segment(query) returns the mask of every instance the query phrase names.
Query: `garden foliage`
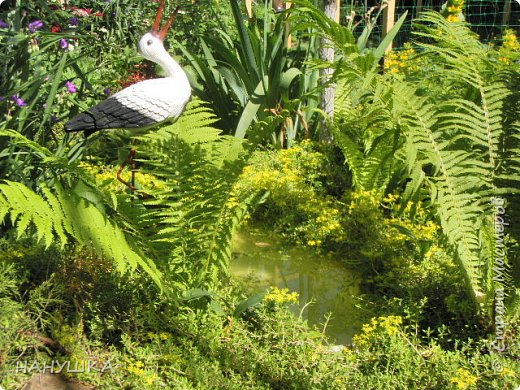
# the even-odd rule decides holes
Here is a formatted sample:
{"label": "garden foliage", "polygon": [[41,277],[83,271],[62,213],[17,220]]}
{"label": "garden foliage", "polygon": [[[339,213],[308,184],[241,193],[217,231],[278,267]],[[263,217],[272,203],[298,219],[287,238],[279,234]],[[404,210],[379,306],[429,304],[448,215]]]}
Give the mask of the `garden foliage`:
{"label": "garden foliage", "polygon": [[[362,29],[358,29],[353,16],[345,27],[327,18],[312,2],[297,0],[291,9],[277,15],[268,1],[255,7],[253,17],[245,21],[240,2],[181,2],[187,13],[178,16],[175,46],[184,57],[196,97],[176,122],[132,136],[115,131],[95,134],[89,138],[64,134],[61,122],[126,85],[155,75],[153,65],[141,61],[133,47],[155,10],[155,3],[125,0],[52,2],[11,2],[0,14],[0,233],[0,385],[20,388],[29,376],[12,370],[21,359],[111,362],[118,370],[107,375],[97,372],[68,374],[102,388],[343,389],[348,388],[512,388],[518,381],[518,301],[513,279],[506,279],[509,329],[505,339],[509,349],[501,355],[489,351],[494,293],[499,284],[493,278],[495,250],[492,197],[504,197],[511,226],[505,239],[510,250],[504,273],[515,272],[514,248],[518,246],[520,219],[517,197],[520,173],[518,40],[509,30],[498,48],[483,44],[458,17],[428,12],[415,22],[416,40],[401,51],[384,52],[407,16],[403,15],[388,36],[374,48],[372,36],[379,11],[361,18]],[[348,346],[333,347],[323,333],[290,314],[285,305],[296,301],[296,294],[275,288],[248,297],[228,274],[233,232],[247,217],[277,230],[298,245],[330,253],[362,272],[364,296],[358,300],[370,318]],[[316,143],[318,128],[319,69],[332,68],[334,73],[328,85],[337,87],[335,118],[325,118],[333,133],[333,146]],[[132,167],[136,190],[131,191],[114,179],[131,146],[136,152],[136,167]],[[335,45],[337,57],[333,64],[317,60],[320,41]]]}
{"label": "garden foliage", "polygon": [[197,54],[187,47],[180,45],[199,81],[194,82],[195,92],[200,98],[211,103],[220,119],[219,126],[239,138],[245,137],[247,132],[251,132],[251,125],[273,117],[277,118],[278,129],[273,125],[264,127],[262,136],[271,138],[272,142],[281,146],[291,145],[300,133],[308,131],[316,106],[317,71],[307,64],[316,54],[316,39],[301,40],[292,48],[288,46],[288,37],[290,33],[289,17],[284,14],[274,14],[270,0],[257,9],[257,14],[248,21],[244,21],[244,15],[237,1],[229,0],[237,32],[236,37],[221,29],[216,29],[216,35],[207,35],[201,39],[202,53]]}
{"label": "garden foliage", "polygon": [[459,260],[476,303],[492,304],[494,288],[488,277],[494,265],[494,246],[490,232],[494,230],[492,197],[505,197],[511,199],[518,187],[518,165],[517,161],[518,139],[518,123],[516,117],[508,108],[517,99],[516,92],[508,88],[508,80],[514,77],[510,68],[500,63],[493,52],[486,46],[462,23],[450,23],[437,13],[426,13],[417,23],[418,46],[423,50],[407,70],[405,61],[402,73],[392,72],[382,75],[373,67],[368,67],[356,55],[348,57],[337,65],[340,94],[335,122],[336,143],[342,148],[356,188],[360,190],[375,190],[381,194],[403,187],[402,208],[410,201],[416,202],[427,198],[442,228],[447,241]]}

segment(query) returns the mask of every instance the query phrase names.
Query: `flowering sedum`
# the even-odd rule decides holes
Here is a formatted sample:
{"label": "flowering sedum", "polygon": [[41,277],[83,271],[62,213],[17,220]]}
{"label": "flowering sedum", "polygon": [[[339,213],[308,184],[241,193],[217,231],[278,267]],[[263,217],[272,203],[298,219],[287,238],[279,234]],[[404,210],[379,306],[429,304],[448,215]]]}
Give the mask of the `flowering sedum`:
{"label": "flowering sedum", "polygon": [[390,336],[391,337],[397,335],[401,330],[403,319],[401,316],[383,316],[372,318],[370,322],[363,325],[361,332],[353,337],[353,342],[356,346],[361,348],[370,346],[375,338]]}
{"label": "flowering sedum", "polygon": [[272,287],[264,297],[265,302],[272,302],[280,305],[287,303],[298,303],[298,292],[290,292],[288,288],[279,289],[278,287]]}
{"label": "flowering sedum", "polygon": [[239,199],[253,192],[262,191],[269,193],[268,202],[273,209],[277,209],[277,215],[284,214],[289,216],[297,214],[300,219],[293,233],[298,243],[320,248],[327,241],[341,241],[344,237],[344,231],[341,221],[341,205],[331,197],[322,194],[320,180],[322,176],[323,166],[325,162],[325,155],[315,150],[315,145],[310,141],[306,140],[290,148],[271,152],[260,152],[252,159],[252,163],[244,168],[243,172],[228,201],[228,207],[232,207],[239,203]]}
{"label": "flowering sedum", "polygon": [[520,43],[514,31],[514,30],[510,29],[506,30],[504,35],[503,38],[503,42],[502,46],[506,49],[513,50],[520,50]]}
{"label": "flowering sedum", "polygon": [[456,372],[456,376],[452,377],[449,382],[453,383],[456,387],[456,388],[462,390],[476,388],[475,386],[478,380],[478,377],[474,376],[468,371],[460,367]]}
{"label": "flowering sedum", "polygon": [[146,368],[144,363],[141,360],[129,361],[125,369],[130,373],[138,377],[141,382],[147,385],[151,385],[155,383],[159,378],[157,374],[152,370]]}

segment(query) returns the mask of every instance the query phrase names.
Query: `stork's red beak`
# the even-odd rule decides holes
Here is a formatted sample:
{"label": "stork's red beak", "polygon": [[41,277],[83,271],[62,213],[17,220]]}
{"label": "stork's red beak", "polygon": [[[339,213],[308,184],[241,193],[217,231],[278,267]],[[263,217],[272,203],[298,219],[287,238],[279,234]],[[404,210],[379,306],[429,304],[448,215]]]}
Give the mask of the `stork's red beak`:
{"label": "stork's red beak", "polygon": [[165,24],[161,29],[160,24],[162,17],[163,12],[165,5],[165,0],[161,0],[161,3],[157,12],[151,31],[154,35],[163,40],[165,39],[168,31],[178,12],[180,7],[178,5]]}

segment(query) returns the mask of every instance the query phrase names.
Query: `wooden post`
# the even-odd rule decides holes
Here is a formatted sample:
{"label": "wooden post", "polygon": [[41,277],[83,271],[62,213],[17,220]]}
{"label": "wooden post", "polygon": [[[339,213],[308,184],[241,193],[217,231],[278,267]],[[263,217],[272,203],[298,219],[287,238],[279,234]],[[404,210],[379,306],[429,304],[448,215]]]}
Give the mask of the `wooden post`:
{"label": "wooden post", "polygon": [[[395,7],[396,3],[395,0],[388,0],[386,8],[383,11],[383,38],[387,35],[394,25],[395,21]],[[392,43],[390,43],[390,44],[386,50],[387,51],[391,50],[392,48]]]}
{"label": "wooden post", "polygon": [[511,11],[511,0],[506,0],[504,6],[503,13],[502,24],[503,26],[507,26],[509,23]]}
{"label": "wooden post", "polygon": [[[334,115],[335,99],[336,85],[328,83],[332,75],[333,71],[331,68],[326,68],[320,70],[320,76],[322,85],[326,85],[321,94],[320,108],[321,108],[328,118],[333,119]],[[330,63],[334,63],[335,52],[331,42],[326,38],[321,38],[320,59]],[[326,16],[337,22],[340,20],[339,12],[340,13],[339,0],[324,0],[324,12]],[[322,143],[332,143],[333,137],[326,120],[322,120],[319,133],[319,138]]]}
{"label": "wooden post", "polygon": [[417,18],[419,13],[422,11],[423,1],[424,0],[417,0],[416,9],[415,17]]}
{"label": "wooden post", "polygon": [[[287,49],[290,49],[292,46],[292,37],[289,33],[290,29],[290,25],[288,21],[286,21],[286,25],[285,29],[287,36]],[[291,6],[292,5],[291,2],[286,2],[285,5],[285,9],[289,9]]]}
{"label": "wooden post", "polygon": [[252,0],[245,0],[246,10],[248,17],[248,18],[252,18],[253,14],[252,13]]}

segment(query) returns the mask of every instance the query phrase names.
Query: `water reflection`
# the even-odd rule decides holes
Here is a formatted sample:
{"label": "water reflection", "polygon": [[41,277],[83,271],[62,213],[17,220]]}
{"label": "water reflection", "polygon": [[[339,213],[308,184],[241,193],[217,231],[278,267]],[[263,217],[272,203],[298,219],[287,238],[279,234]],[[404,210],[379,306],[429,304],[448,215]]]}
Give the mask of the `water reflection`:
{"label": "water reflection", "polygon": [[231,272],[234,278],[239,278],[247,284],[252,291],[258,291],[270,286],[276,286],[280,288],[288,288],[299,293],[299,308],[295,304],[292,309],[297,316],[303,307],[312,300],[314,303],[307,306],[302,315],[312,325],[317,325],[321,328],[326,321],[328,313],[332,314],[325,331],[336,343],[349,344],[353,335],[359,328],[362,322],[358,311],[355,306],[355,298],[359,293],[359,278],[354,272],[345,268],[337,260],[329,257],[316,255],[310,251],[296,247],[284,247],[272,236],[264,232],[254,231],[242,231],[235,235],[233,245],[233,259],[231,263]]}

